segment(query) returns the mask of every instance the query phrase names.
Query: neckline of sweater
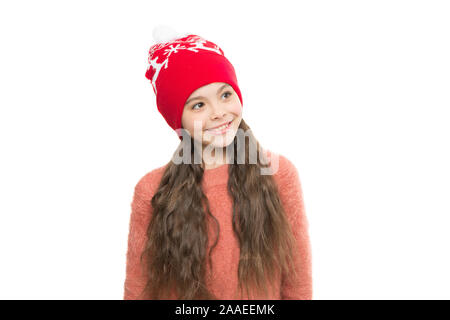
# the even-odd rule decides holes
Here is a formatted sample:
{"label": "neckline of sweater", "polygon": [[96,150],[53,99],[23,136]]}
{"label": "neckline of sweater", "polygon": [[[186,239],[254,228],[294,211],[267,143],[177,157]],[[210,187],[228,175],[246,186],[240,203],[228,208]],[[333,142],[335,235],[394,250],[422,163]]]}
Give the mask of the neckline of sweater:
{"label": "neckline of sweater", "polygon": [[203,180],[202,182],[204,187],[209,187],[222,184],[226,184],[228,181],[228,171],[229,165],[230,164],[226,163],[215,168],[209,169],[204,170],[203,176]]}

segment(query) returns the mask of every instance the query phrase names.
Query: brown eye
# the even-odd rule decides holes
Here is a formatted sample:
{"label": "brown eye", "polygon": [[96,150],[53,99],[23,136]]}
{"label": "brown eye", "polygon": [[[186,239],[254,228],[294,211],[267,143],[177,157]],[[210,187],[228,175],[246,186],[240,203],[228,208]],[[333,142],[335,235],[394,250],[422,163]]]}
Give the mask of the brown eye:
{"label": "brown eye", "polygon": [[194,105],[193,105],[191,109],[195,110],[194,109],[196,108],[194,107],[203,103],[198,103]]}
{"label": "brown eye", "polygon": [[[224,95],[228,93],[230,95],[232,95],[232,93],[228,91],[224,93]],[[229,97],[229,96],[228,95],[228,97]]]}

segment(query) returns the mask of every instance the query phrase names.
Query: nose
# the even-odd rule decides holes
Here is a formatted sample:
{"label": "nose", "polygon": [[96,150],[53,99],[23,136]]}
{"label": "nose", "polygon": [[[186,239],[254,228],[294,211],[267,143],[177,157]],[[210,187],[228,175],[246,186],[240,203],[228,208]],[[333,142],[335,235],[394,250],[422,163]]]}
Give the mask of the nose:
{"label": "nose", "polygon": [[226,115],[226,111],[218,104],[211,104],[211,120],[221,119],[222,118]]}

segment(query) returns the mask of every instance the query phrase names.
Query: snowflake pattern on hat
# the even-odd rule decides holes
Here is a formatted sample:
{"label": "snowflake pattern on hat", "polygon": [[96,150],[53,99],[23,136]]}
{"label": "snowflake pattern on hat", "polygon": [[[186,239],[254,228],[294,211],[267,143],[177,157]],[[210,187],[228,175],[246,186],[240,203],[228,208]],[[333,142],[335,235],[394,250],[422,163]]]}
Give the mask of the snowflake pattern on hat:
{"label": "snowflake pattern on hat", "polygon": [[149,65],[145,74],[146,78],[150,80],[155,94],[157,94],[156,82],[159,74],[162,70],[167,69],[169,65],[169,59],[172,54],[175,54],[181,50],[188,50],[194,52],[200,52],[197,50],[204,50],[211,51],[224,56],[224,52],[219,46],[197,35],[188,35],[188,36],[167,42],[154,44],[149,51],[148,61]]}

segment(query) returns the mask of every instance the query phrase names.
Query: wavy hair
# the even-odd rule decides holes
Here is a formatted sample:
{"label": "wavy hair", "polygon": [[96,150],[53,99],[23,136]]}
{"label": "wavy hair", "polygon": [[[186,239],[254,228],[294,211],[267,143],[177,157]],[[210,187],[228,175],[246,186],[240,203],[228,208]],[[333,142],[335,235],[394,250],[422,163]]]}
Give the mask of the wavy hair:
{"label": "wavy hair", "polygon": [[[181,300],[217,300],[216,296],[208,290],[206,283],[206,260],[208,240],[207,218],[214,220],[217,232],[215,240],[208,253],[209,264],[212,269],[211,253],[219,239],[220,227],[216,218],[211,214],[207,198],[204,193],[201,186],[204,170],[201,164],[195,164],[193,158],[196,151],[194,147],[194,139],[183,138],[174,156],[190,142],[191,146],[190,163],[175,164],[172,160],[167,164],[158,187],[151,200],[153,211],[147,230],[147,241],[140,258],[145,270],[147,282],[139,297],[141,299],[170,299],[172,292]],[[239,241],[240,253],[238,272],[238,280],[242,298],[244,286],[249,297],[251,291],[268,292],[267,284],[275,280],[277,274],[297,274],[292,263],[296,248],[295,238],[280,199],[277,185],[272,175],[260,175],[261,168],[267,168],[268,159],[264,155],[260,145],[242,118],[239,128],[245,132],[245,136],[236,134],[233,143],[227,146],[227,154],[233,154],[233,159],[229,161],[227,190],[233,200],[232,211],[233,230]],[[257,163],[250,163],[249,156],[252,146],[257,150]]]}

